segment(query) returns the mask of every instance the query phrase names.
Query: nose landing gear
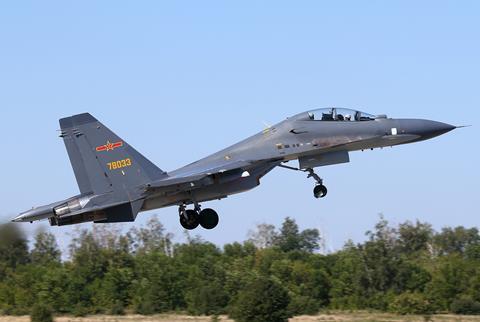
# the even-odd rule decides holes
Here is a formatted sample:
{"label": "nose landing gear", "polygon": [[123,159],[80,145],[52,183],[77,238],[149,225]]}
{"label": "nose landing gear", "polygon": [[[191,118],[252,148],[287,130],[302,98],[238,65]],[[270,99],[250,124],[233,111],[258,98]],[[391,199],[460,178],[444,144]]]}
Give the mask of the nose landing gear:
{"label": "nose landing gear", "polygon": [[316,174],[312,168],[302,169],[297,168],[284,165],[279,165],[279,167],[280,167],[292,170],[299,171],[308,172],[308,174],[307,178],[313,178],[317,183],[315,187],[314,188],[313,193],[315,198],[323,198],[327,195],[328,191],[327,187],[323,184],[323,179],[321,178]]}
{"label": "nose landing gear", "polygon": [[208,208],[201,210],[200,205],[196,204],[194,209],[186,209],[186,206],[183,204],[179,206],[179,215],[180,223],[183,228],[188,230],[192,230],[198,227],[199,225],[205,229],[210,230],[214,228],[218,225],[219,219],[217,212],[212,209]]}
{"label": "nose landing gear", "polygon": [[307,178],[313,177],[317,182],[317,184],[314,188],[313,193],[315,198],[322,198],[326,196],[328,192],[328,190],[324,184],[323,186],[323,179],[318,176],[314,171],[313,169],[309,168],[305,170],[305,171],[309,173]]}

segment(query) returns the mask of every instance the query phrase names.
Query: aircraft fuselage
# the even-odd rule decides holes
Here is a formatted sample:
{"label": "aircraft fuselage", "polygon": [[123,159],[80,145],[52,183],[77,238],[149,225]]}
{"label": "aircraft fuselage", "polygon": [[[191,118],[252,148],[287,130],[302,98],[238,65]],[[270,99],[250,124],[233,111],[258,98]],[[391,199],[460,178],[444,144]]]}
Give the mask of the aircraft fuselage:
{"label": "aircraft fuselage", "polygon": [[[213,228],[218,222],[218,216],[211,208],[200,212],[200,202],[224,198],[230,195],[246,191],[258,186],[262,177],[276,167],[281,167],[306,172],[317,181],[313,196],[320,198],[328,193],[323,181],[313,170],[318,167],[349,162],[349,152],[412,143],[432,138],[452,130],[455,126],[430,120],[410,119],[390,119],[385,116],[374,116],[353,110],[330,108],[298,114],[240,142],[202,159],[171,172],[164,172],[149,161],[89,114],[81,114],[61,120],[62,133],[81,192],[80,195],[42,207],[32,209],[17,216],[13,221],[31,221],[49,218],[51,225],[64,225],[90,221],[102,223],[107,222],[133,221],[138,212],[175,205],[179,206],[181,225],[187,229],[193,229],[200,224],[207,229]],[[293,160],[298,160],[298,167],[292,167],[284,164]],[[194,204],[194,210],[185,210],[188,204]]]}

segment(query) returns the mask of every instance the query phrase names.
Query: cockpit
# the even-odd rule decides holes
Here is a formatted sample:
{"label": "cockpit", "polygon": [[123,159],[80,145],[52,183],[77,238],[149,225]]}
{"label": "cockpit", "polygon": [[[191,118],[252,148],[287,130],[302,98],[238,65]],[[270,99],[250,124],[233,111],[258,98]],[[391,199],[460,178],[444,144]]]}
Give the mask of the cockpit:
{"label": "cockpit", "polygon": [[368,114],[363,112],[350,109],[340,108],[322,108],[324,109],[319,109],[308,112],[308,116],[310,120],[321,121],[371,121],[376,119],[375,115]]}

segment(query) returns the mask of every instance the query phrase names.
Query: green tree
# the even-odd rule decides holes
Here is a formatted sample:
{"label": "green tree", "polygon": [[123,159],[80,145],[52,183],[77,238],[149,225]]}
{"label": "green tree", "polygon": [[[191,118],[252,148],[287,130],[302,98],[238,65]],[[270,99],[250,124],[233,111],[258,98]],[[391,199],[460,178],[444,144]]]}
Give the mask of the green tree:
{"label": "green tree", "polygon": [[207,281],[189,290],[186,294],[187,309],[189,313],[196,315],[206,315],[219,314],[224,312],[229,300],[228,294],[224,290],[219,281]]}
{"label": "green tree", "polygon": [[92,231],[82,230],[74,237],[70,246],[71,261],[65,264],[70,276],[68,285],[65,291],[72,304],[71,308],[77,307],[74,311],[84,313],[92,313],[103,312],[111,307],[117,300],[126,301],[125,293],[128,289],[130,273],[133,268],[133,259],[130,253],[128,240],[113,227],[106,225],[96,225]]}
{"label": "green tree", "polygon": [[7,269],[15,270],[19,265],[23,265],[29,262],[28,241],[21,230],[14,224],[5,224],[0,226],[0,279],[4,277]]}
{"label": "green tree", "polygon": [[319,249],[320,237],[319,231],[316,229],[308,229],[301,232],[300,233],[299,228],[295,220],[287,217],[284,221],[280,230],[280,233],[275,237],[274,241],[274,245],[279,247],[282,251],[286,252],[297,251],[312,252]]}
{"label": "green tree", "polygon": [[286,322],[291,315],[288,310],[290,299],[287,290],[278,283],[270,278],[264,277],[257,277],[247,285],[244,289],[239,292],[229,309],[229,315],[238,322]]}
{"label": "green tree", "polygon": [[331,306],[336,309],[360,309],[365,307],[365,300],[367,281],[365,269],[365,263],[360,249],[354,245],[352,241],[348,241],[341,252],[331,256],[334,260],[331,269],[331,274],[330,278],[331,288],[329,294]]}
{"label": "green tree", "polygon": [[186,277],[188,272],[184,268],[182,263],[177,264],[174,260],[163,253],[153,252],[136,256],[135,271],[135,277],[130,287],[131,301],[136,312],[143,314],[151,314],[164,312],[179,309],[183,309],[186,307],[185,302]]}
{"label": "green tree", "polygon": [[389,309],[393,312],[404,315],[407,314],[432,314],[432,309],[430,304],[423,294],[417,293],[406,292],[396,296],[390,304]]}
{"label": "green tree", "polygon": [[431,273],[420,265],[412,261],[401,260],[397,266],[396,275],[393,282],[394,291],[397,293],[401,293],[405,291],[416,292],[423,292],[426,286],[432,279]]}
{"label": "green tree", "polygon": [[253,243],[249,241],[244,242],[246,243],[241,244],[237,242],[231,243],[233,244],[228,244],[224,245],[223,251],[224,255],[228,259],[237,259],[252,256],[254,256],[257,250]]}
{"label": "green tree", "polygon": [[[318,313],[319,307],[328,303],[328,292],[329,286],[328,281],[328,277],[325,271],[314,267],[310,261],[304,259],[297,259],[293,260],[287,259],[274,263],[271,268],[272,276],[278,278],[282,285],[287,288],[291,297],[291,301],[289,307],[290,312],[295,315],[312,314]],[[313,257],[319,255],[308,255]]]}
{"label": "green tree", "polygon": [[55,238],[53,234],[44,232],[39,232],[35,237],[34,247],[31,253],[31,259],[34,264],[44,265],[52,263],[59,263],[61,259],[61,253],[59,249]]}
{"label": "green tree", "polygon": [[398,232],[398,242],[401,252],[408,255],[414,255],[419,252],[423,252],[428,251],[429,246],[431,243],[434,232],[430,224],[422,223],[417,220],[415,225],[408,221],[399,225]]}
{"label": "green tree", "polygon": [[480,302],[475,300],[471,297],[467,295],[463,295],[453,300],[453,301],[451,305],[451,311],[456,314],[459,314],[480,315]]}
{"label": "green tree", "polygon": [[169,256],[172,255],[172,245],[172,234],[166,233],[163,224],[159,220],[157,216],[153,216],[153,217],[149,219],[146,226],[138,228],[136,227],[132,228],[128,233],[128,235],[132,242],[133,251],[136,253],[141,252],[161,252]]}
{"label": "green tree", "polygon": [[71,312],[72,306],[72,300],[69,295],[68,289],[72,279],[72,275],[71,271],[61,264],[57,264],[55,265],[42,266],[36,265],[32,268],[35,272],[33,285],[33,294],[35,294],[35,301],[43,303],[54,310],[55,312],[62,313],[66,313]]}
{"label": "green tree", "polygon": [[99,313],[121,314],[128,308],[145,315],[169,311],[187,311],[193,314],[218,314],[226,312],[240,320],[284,321],[290,315],[311,314],[326,306],[336,309],[371,309],[395,311],[402,314],[417,313],[427,314],[434,311],[449,311],[461,314],[477,314],[480,301],[480,243],[477,228],[447,227],[437,234],[428,223],[408,222],[392,227],[382,216],[373,230],[368,232],[366,241],[356,244],[348,242],[342,250],[327,255],[315,254],[320,238],[317,229],[300,230],[294,219],[286,218],[280,230],[266,224],[245,242],[224,245],[223,249],[198,237],[187,236],[187,243],[172,244],[171,236],[157,219],[153,218],[148,225],[123,233],[117,225],[94,225],[93,229],[77,231],[70,244],[70,259],[62,261],[55,239],[49,232],[36,234],[30,254],[27,240],[15,225],[0,226],[0,314],[28,314],[37,302],[59,314],[68,313],[80,316]]}
{"label": "green tree", "polygon": [[92,296],[92,302],[98,307],[108,308],[112,310],[121,306],[119,305],[125,306],[129,303],[130,295],[130,288],[134,279],[134,273],[132,268],[128,267],[122,267],[114,265],[110,265],[104,276],[99,280],[99,284],[96,292]]}
{"label": "green tree", "polygon": [[472,260],[480,261],[480,244],[476,244],[474,245],[470,245],[466,247],[466,251],[465,252],[467,259]]}
{"label": "green tree", "polygon": [[112,305],[112,306],[110,309],[109,314],[114,315],[125,315],[125,305],[122,301],[118,300]]}
{"label": "green tree", "polygon": [[402,260],[399,255],[397,246],[398,242],[397,233],[395,229],[389,226],[388,222],[381,216],[379,221],[375,226],[375,230],[367,232],[369,240],[359,247],[360,249],[365,267],[362,283],[362,287],[367,301],[367,307],[382,310],[387,309],[391,294],[390,294],[397,283],[397,277]]}
{"label": "green tree", "polygon": [[432,280],[426,285],[425,293],[432,302],[437,310],[441,310],[445,311],[449,310],[452,301],[462,295],[467,293],[471,286],[471,281],[475,276],[475,267],[473,267],[471,263],[466,262],[460,254],[454,254],[438,258],[434,272],[432,274]]}
{"label": "green tree", "polygon": [[41,303],[37,303],[32,307],[31,314],[31,322],[53,322],[53,314],[51,309],[47,306]]}
{"label": "green tree", "polygon": [[463,254],[468,247],[474,245],[480,245],[480,237],[479,232],[477,228],[472,228],[468,229],[461,226],[453,228],[447,227],[442,229],[441,233],[437,234],[434,239],[435,246],[437,251],[440,255],[445,255],[455,253],[459,253]]}

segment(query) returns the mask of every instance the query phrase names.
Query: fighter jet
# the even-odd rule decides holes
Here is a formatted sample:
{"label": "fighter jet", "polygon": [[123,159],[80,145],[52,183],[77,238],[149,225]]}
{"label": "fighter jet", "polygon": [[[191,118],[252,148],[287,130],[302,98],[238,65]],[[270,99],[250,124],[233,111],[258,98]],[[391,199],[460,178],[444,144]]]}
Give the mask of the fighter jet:
{"label": "fighter jet", "polygon": [[[87,222],[102,223],[133,222],[139,212],[177,205],[180,223],[186,230],[192,230],[200,226],[206,229],[214,229],[220,220],[217,212],[210,208],[202,209],[201,203],[225,198],[230,195],[253,189],[260,184],[260,179],[276,167],[304,172],[316,182],[313,192],[315,199],[327,196],[327,189],[320,177],[314,172],[314,168],[349,162],[349,153],[353,151],[393,146],[426,140],[453,130],[456,126],[430,120],[412,119],[391,119],[384,115],[375,116],[355,110],[340,108],[327,108],[304,112],[289,118],[223,150],[171,172],[164,172],[87,112],[60,119],[60,136],[64,142],[81,193],[76,196],[26,211],[11,221],[18,222],[31,222],[47,218],[51,226],[61,226]],[[298,161],[298,167],[286,165],[289,161]]]}

